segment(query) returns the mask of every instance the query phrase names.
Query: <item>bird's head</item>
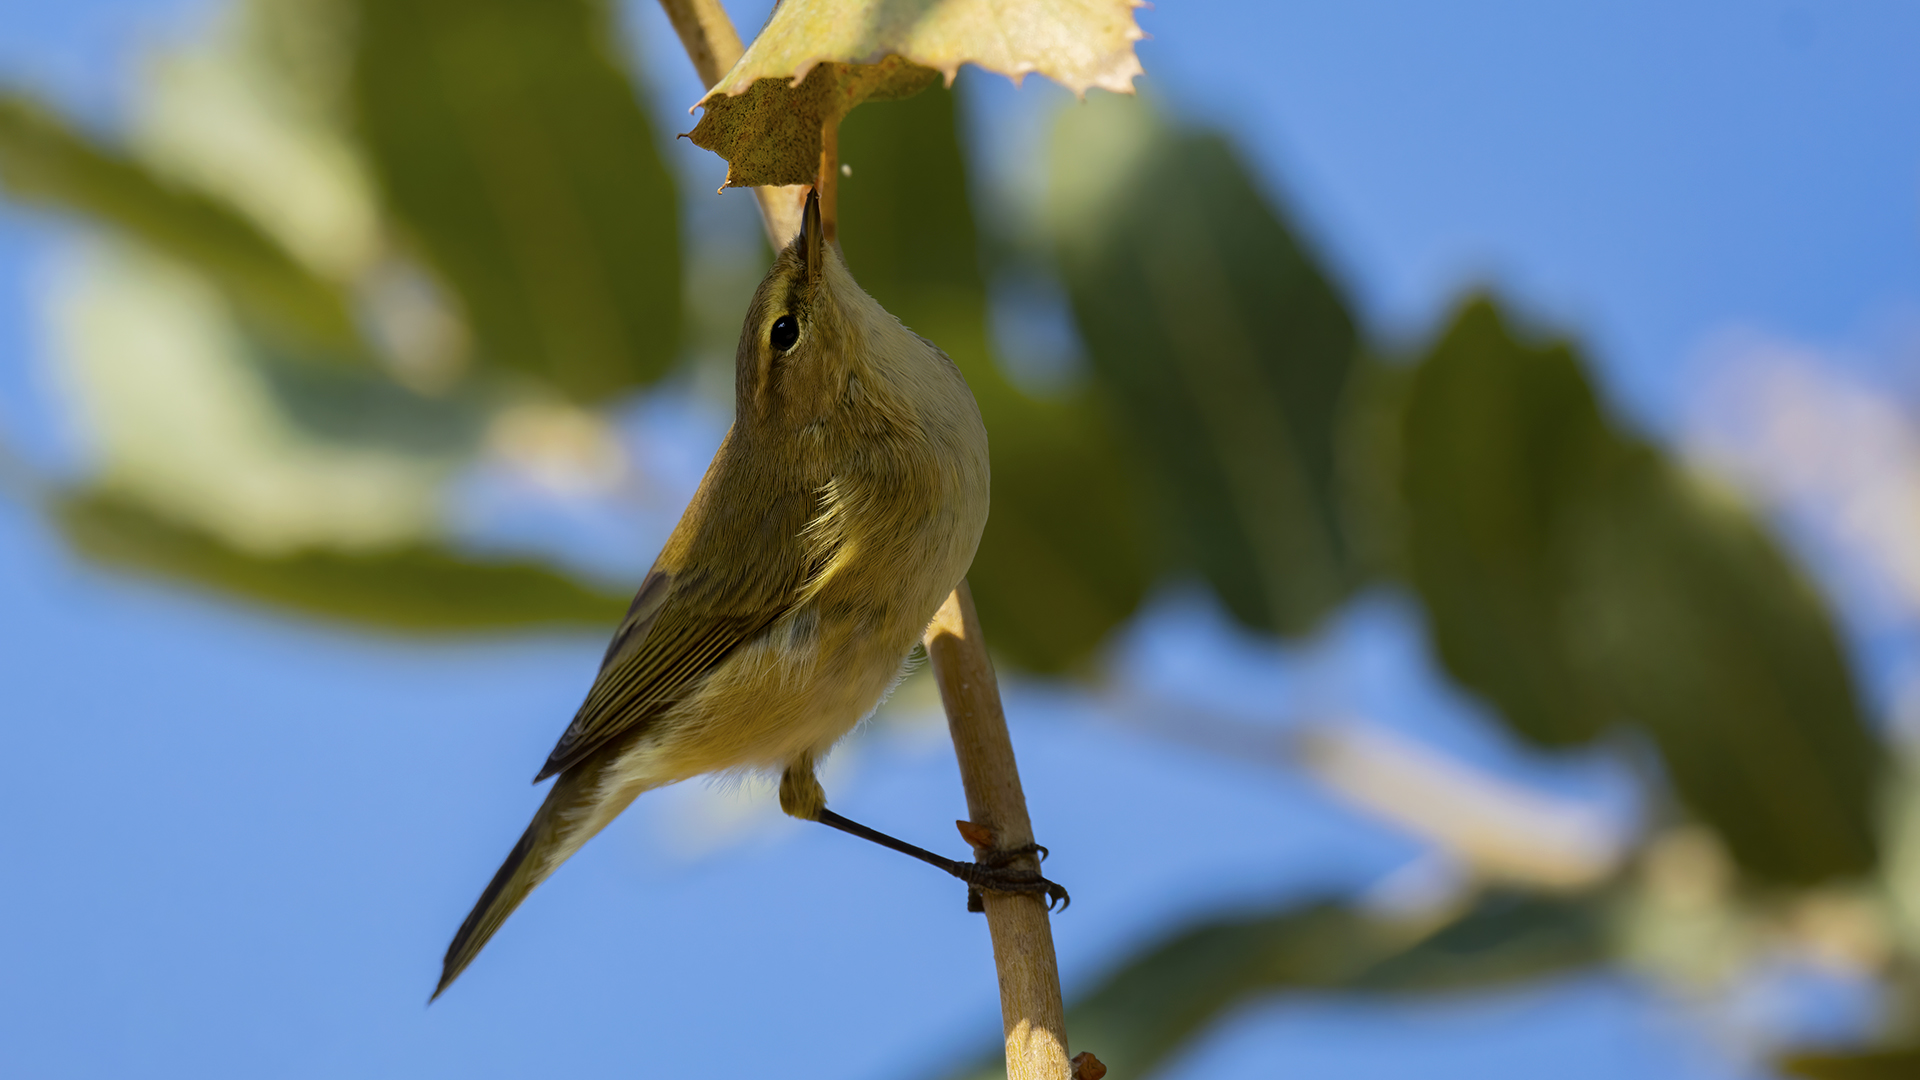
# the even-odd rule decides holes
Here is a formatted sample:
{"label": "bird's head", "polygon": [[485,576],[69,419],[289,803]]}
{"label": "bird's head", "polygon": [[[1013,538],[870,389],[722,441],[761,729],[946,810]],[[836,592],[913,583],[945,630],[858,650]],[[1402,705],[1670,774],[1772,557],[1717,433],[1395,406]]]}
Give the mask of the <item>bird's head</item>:
{"label": "bird's head", "polygon": [[792,432],[827,419],[839,404],[878,381],[873,377],[876,364],[889,367],[902,353],[934,352],[857,286],[835,246],[824,239],[818,193],[809,193],[799,233],[778,256],[749,305],[736,354],[736,424]]}

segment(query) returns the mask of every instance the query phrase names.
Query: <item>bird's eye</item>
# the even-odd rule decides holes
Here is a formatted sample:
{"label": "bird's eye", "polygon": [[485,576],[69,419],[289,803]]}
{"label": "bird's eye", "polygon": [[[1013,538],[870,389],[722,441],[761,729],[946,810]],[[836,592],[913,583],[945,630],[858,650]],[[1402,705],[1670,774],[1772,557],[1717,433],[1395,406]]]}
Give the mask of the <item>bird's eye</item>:
{"label": "bird's eye", "polygon": [[770,342],[775,351],[783,352],[792,347],[797,340],[799,330],[797,322],[792,315],[783,315],[773,323],[770,333]]}

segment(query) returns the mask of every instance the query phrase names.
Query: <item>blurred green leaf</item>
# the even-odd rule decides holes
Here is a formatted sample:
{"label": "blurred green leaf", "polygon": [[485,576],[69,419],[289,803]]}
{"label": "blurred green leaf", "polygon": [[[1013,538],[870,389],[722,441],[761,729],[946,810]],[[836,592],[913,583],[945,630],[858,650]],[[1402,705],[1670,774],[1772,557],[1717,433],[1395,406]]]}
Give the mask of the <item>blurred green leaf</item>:
{"label": "blurred green leaf", "polygon": [[1418,368],[1408,397],[1402,437],[1402,477],[1409,569],[1427,611],[1435,649],[1454,678],[1490,699],[1514,728],[1544,745],[1565,745],[1592,739],[1607,718],[1600,703],[1576,672],[1561,633],[1566,551],[1561,539],[1569,505],[1591,492],[1613,443],[1580,366],[1564,343],[1531,347],[1515,340],[1489,301],[1470,303]]}
{"label": "blurred green leaf", "polygon": [[18,94],[0,93],[0,180],[10,195],[22,201],[53,206],[90,218],[198,270],[222,290],[260,330],[337,352],[354,353],[358,348],[355,328],[342,292],[298,263],[280,244],[227,204],[156,174],[118,151],[104,147],[72,128],[46,108]]}
{"label": "blurred green leaf", "polygon": [[1611,896],[1605,892],[1560,896],[1494,892],[1483,897],[1475,907],[1411,947],[1382,959],[1353,982],[1355,990],[1385,993],[1463,992],[1501,986],[1587,967],[1607,960],[1611,953]]}
{"label": "blurred green leaf", "polygon": [[621,65],[608,6],[598,0],[359,0],[354,80],[357,117],[390,209],[463,303],[481,362],[507,365],[583,402],[600,400],[659,378],[677,355],[682,307],[679,228],[675,190],[634,84]]}
{"label": "blurred green leaf", "polygon": [[[1429,993],[1471,990],[1537,978],[1590,965],[1606,956],[1606,930],[1602,901],[1596,897],[1556,898],[1493,895],[1459,918],[1436,929],[1368,914],[1332,902],[1291,907],[1261,916],[1203,923],[1135,956],[1068,1009],[1069,1052],[1093,1051],[1115,1076],[1147,1078],[1174,1053],[1237,1008],[1264,995],[1287,990],[1334,990],[1382,993]],[[978,1080],[1005,1076],[1000,1064],[985,1064],[956,1075]]]}
{"label": "blurred green leaf", "polygon": [[1364,355],[1355,363],[1338,420],[1336,468],[1340,515],[1352,579],[1359,581],[1409,578],[1406,544],[1407,514],[1400,472],[1405,413],[1413,382],[1413,368]]}
{"label": "blurred green leaf", "polygon": [[1617,712],[1645,726],[1658,745],[1674,786],[1690,809],[1716,828],[1741,866],[1767,880],[1805,884],[1866,873],[1876,865],[1882,750],[1861,714],[1836,629],[1815,590],[1742,506],[1682,474],[1651,448],[1632,444],[1621,451],[1594,503],[1584,508],[1566,535],[1575,564],[1565,612],[1569,644]]}
{"label": "blurred green leaf", "polygon": [[1103,98],[1064,112],[1054,146],[1050,208],[1061,266],[1092,362],[1125,419],[1125,433],[1157,473],[1172,502],[1168,522],[1179,545],[1242,622],[1286,634],[1304,631],[1346,594],[1348,575],[1336,504],[1334,457],[1339,404],[1354,361],[1357,333],[1341,298],[1261,192],[1228,142],[1218,135],[1179,132],[1157,122],[1144,104],[1132,99]]}
{"label": "blurred green leaf", "polygon": [[276,413],[301,433],[324,444],[347,450],[376,450],[453,460],[467,457],[479,448],[491,412],[486,388],[469,384],[433,394],[417,391],[388,377],[383,370],[371,367],[325,366],[303,363],[258,340],[248,340],[247,356]]}
{"label": "blurred green leaf", "polygon": [[1814,1080],[1912,1080],[1920,1075],[1920,1047],[1850,1053],[1794,1053],[1780,1059],[1779,1066],[1785,1073]]}
{"label": "blurred green leaf", "polygon": [[994,362],[986,324],[986,298],[951,91],[937,87],[905,101],[869,103],[854,111],[840,129],[840,155],[853,171],[840,185],[839,237],[849,265],[862,286],[909,327],[938,344],[961,368],[979,404],[990,437],[993,477],[992,512],[969,578],[993,650],[1032,670],[1057,671],[1083,658],[1134,609],[1157,574],[1139,486],[1097,403],[1084,387],[1044,401],[1019,391]]}
{"label": "blurred green leaf", "polygon": [[613,626],[627,607],[627,598],[592,589],[535,563],[479,560],[432,548],[417,546],[364,554],[318,551],[279,556],[257,556],[231,547],[213,536],[168,520],[123,497],[103,491],[83,491],[60,496],[53,506],[54,519],[70,544],[85,557],[110,566],[196,585],[240,599],[387,632],[468,631],[555,624]]}
{"label": "blurred green leaf", "polygon": [[1657,744],[1680,800],[1717,830],[1743,868],[1764,880],[1805,884],[1867,871],[1875,862],[1875,812],[1881,749],[1862,718],[1832,620],[1815,592],[1746,510],[1686,479],[1655,450],[1610,429],[1573,352],[1563,344],[1529,345],[1516,340],[1489,302],[1470,303],[1415,373],[1400,446],[1409,561],[1441,659],[1458,680],[1488,698],[1515,730],[1547,746],[1587,741],[1616,719],[1640,724]]}

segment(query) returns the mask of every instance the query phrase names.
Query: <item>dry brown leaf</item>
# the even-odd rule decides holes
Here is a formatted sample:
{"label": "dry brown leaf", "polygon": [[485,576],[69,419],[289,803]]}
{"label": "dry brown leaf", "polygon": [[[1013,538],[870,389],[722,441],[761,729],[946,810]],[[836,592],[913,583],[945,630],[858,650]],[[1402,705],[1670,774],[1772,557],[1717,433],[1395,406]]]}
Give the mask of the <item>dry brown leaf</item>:
{"label": "dry brown leaf", "polygon": [[963,63],[972,63],[1019,80],[1029,73],[1040,73],[1081,95],[1093,86],[1125,94],[1142,71],[1133,46],[1142,36],[1132,13],[1142,0],[784,0],[745,54],[699,105],[706,111],[688,138],[730,162],[726,186],[792,185],[813,182],[818,167],[823,126],[836,123],[863,100],[905,97],[923,90],[939,75],[950,84]]}
{"label": "dry brown leaf", "polygon": [[935,71],[914,65],[894,55],[876,64],[817,63],[796,86],[779,77],[756,80],[737,96],[717,93],[708,99],[706,113],[688,137],[697,145],[720,154],[730,164],[725,186],[778,186],[814,183],[820,157],[824,124],[837,122],[863,100],[907,97],[929,87],[939,76]]}

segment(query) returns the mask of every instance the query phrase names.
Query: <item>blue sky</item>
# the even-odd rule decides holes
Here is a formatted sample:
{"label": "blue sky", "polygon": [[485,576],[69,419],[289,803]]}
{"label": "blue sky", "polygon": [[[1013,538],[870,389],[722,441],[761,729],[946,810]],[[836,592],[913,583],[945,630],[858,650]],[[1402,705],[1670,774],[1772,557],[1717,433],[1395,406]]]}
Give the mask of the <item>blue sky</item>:
{"label": "blue sky", "polygon": [[[10,763],[0,853],[0,1070],[18,1076],[477,1076],[552,1072],[696,1077],[761,1066],[791,1077],[892,1077],[992,1040],[998,1017],[984,927],[949,880],[826,831],[776,821],[691,855],[672,838],[691,812],[686,794],[650,795],[535,896],[445,999],[424,1009],[444,943],[540,798],[527,782],[590,678],[603,641],[579,635],[425,644],[348,636],[99,572],[71,558],[32,511],[0,498],[0,759]],[[1612,399],[1656,433],[1674,429],[1702,343],[1733,325],[1858,352],[1904,383],[1895,341],[1920,319],[1920,13],[1904,3],[1184,3],[1142,10],[1148,83],[1178,114],[1225,128],[1331,261],[1380,335],[1415,340],[1469,287],[1487,282],[1590,345]],[[1115,731],[1082,694],[1015,680],[1008,701],[1037,826],[1076,902],[1054,925],[1070,990],[1180,920],[1323,890],[1358,890],[1407,863],[1418,849],[1296,778]],[[1538,992],[1422,1006],[1298,1000],[1249,1009],[1175,1071],[1196,1078],[1253,1059],[1291,1076],[1746,1077],[1700,1029],[1621,976],[1594,976]],[[1337,621],[1315,648],[1287,653],[1234,635],[1205,604],[1173,592],[1117,647],[1148,684],[1272,717],[1314,700],[1364,702],[1372,715],[1516,777],[1604,798],[1606,768],[1531,760],[1490,734],[1469,705],[1435,684],[1407,609],[1377,596]],[[0,78],[34,87],[104,125],[114,122],[145,46],[201,26],[209,0],[0,0]],[[67,460],[70,443],[42,361],[44,276],[75,231],[0,206],[0,433],[42,460]],[[837,809],[932,846],[954,847],[948,823],[963,811],[952,763],[925,713],[877,726],[828,777]],[[643,67],[666,126],[699,94],[657,7],[630,4]],[[1002,124],[1012,151],[1059,94],[974,81],[982,125]],[[733,12],[749,31],[765,7]]]}
{"label": "blue sky", "polygon": [[1593,347],[1619,400],[1652,425],[1668,422],[1681,385],[1674,379],[1703,335],[1734,321],[1820,341],[1876,334],[1887,319],[1913,319],[1920,290],[1920,79],[1912,73],[1920,11],[1900,3],[1697,2],[1408,4],[1363,0],[1355,4],[1168,5],[1196,23],[1145,47],[1146,62],[1188,115],[1217,118],[1240,135],[1269,178],[1289,192],[1366,307],[1388,328],[1424,329],[1465,282],[1490,280]]}

